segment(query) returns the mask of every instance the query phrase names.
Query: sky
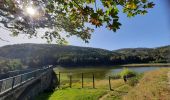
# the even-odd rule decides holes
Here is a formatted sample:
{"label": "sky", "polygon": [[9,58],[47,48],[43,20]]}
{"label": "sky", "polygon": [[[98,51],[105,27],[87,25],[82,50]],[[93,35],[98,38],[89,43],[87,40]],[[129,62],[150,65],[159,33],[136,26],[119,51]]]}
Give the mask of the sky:
{"label": "sky", "polygon": [[[118,31],[116,32],[110,31],[104,27],[96,28],[93,34],[92,32],[92,36],[89,42],[90,43],[84,43],[82,40],[75,37],[68,39],[69,45],[82,46],[90,47],[107,49],[110,50],[114,50],[122,48],[130,48],[145,47],[149,48],[170,45],[170,15],[168,15],[168,11],[169,12],[165,1],[164,3],[163,0],[154,0],[155,4],[156,4],[154,8],[149,10],[149,13],[145,15],[137,15],[136,17],[132,18],[127,18],[125,14],[121,13],[119,15],[122,25]],[[0,46],[15,44],[26,43],[46,43],[46,40],[41,40],[43,39],[37,38],[29,39],[24,35],[17,37],[13,37],[9,36],[9,32],[1,28],[0,29],[0,37],[10,42],[2,41],[0,41]]]}

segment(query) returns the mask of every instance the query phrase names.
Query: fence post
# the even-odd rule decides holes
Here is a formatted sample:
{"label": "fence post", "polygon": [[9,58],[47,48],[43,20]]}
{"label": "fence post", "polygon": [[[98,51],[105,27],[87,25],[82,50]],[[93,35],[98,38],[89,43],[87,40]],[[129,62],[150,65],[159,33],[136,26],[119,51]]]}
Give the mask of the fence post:
{"label": "fence post", "polygon": [[83,84],[83,72],[82,75],[82,89],[84,87]]}
{"label": "fence post", "polygon": [[111,78],[109,75],[109,89],[112,90],[111,85],[111,80],[110,82]]}
{"label": "fence post", "polygon": [[58,86],[60,89],[60,71],[59,74],[59,86]]}
{"label": "fence post", "polygon": [[70,75],[70,88],[72,88],[72,75]]}
{"label": "fence post", "polygon": [[95,82],[94,73],[93,76],[93,88],[95,88]]}

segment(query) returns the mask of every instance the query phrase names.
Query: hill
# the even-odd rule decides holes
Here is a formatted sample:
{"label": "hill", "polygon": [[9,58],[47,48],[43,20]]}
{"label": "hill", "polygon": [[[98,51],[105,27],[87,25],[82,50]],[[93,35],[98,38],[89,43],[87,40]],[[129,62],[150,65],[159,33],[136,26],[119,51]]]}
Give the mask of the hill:
{"label": "hill", "polygon": [[113,54],[112,52],[107,50],[94,48],[85,47],[69,46],[64,46],[53,44],[17,44],[15,45],[11,45],[5,46],[0,48],[0,57],[11,59],[20,59],[25,65],[32,66],[39,66],[52,64],[71,65],[79,64],[82,65],[86,64],[89,65],[93,65],[94,63],[94,61],[100,63],[98,64],[104,63],[108,63],[101,60],[106,60],[112,54]]}
{"label": "hill", "polygon": [[141,58],[139,59],[143,60],[141,59],[146,60],[150,62],[157,63],[165,63],[170,62],[170,46],[168,45],[169,46],[165,46],[154,48],[128,48],[116,50],[114,51],[116,52],[126,56],[126,57],[131,56]]}
{"label": "hill", "polygon": [[9,45],[1,47],[0,48],[0,62],[5,59],[16,59],[22,63],[23,65],[31,67],[41,67],[47,65],[60,65],[69,67],[70,66],[80,66],[99,65],[112,65],[119,64],[140,63],[165,63],[169,62],[170,54],[170,46],[166,46],[157,48],[136,48],[122,49],[111,51],[102,49],[86,47],[70,46],[64,46],[53,44],[18,44],[14,45]]}

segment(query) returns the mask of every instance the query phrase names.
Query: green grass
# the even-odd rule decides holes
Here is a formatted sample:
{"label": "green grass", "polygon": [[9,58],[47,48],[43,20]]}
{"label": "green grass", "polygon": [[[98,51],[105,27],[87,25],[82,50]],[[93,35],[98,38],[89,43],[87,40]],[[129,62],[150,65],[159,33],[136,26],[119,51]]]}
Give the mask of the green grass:
{"label": "green grass", "polygon": [[62,82],[62,85],[60,89],[58,89],[52,93],[43,93],[38,96],[37,96],[35,100],[100,100],[98,99],[102,97],[102,100],[123,100],[121,99],[128,100],[149,100],[153,99],[158,100],[158,99],[163,100],[169,100],[165,98],[170,98],[170,89],[168,89],[167,84],[167,72],[170,71],[170,69],[159,69],[161,70],[152,71],[142,74],[137,74],[137,76],[132,78],[128,79],[127,83],[124,83],[123,79],[115,79],[111,80],[112,89],[115,91],[110,91],[109,89],[108,80],[106,79],[99,79],[95,80],[95,84],[96,88],[94,89],[92,88],[93,84],[92,81],[87,78],[88,79],[84,80],[84,88],[81,88],[81,80],[75,78],[72,84],[72,88],[69,88],[69,83],[68,78],[67,76],[63,76]]}
{"label": "green grass", "polygon": [[59,89],[55,91],[52,93],[44,93],[40,95],[35,99],[38,100],[97,100],[101,97],[106,94],[109,94],[109,96],[104,99],[109,100],[109,98],[114,98],[114,100],[121,100],[122,95],[125,95],[130,88],[131,90],[131,85],[130,87],[127,83],[126,85],[122,79],[117,79],[115,80],[111,80],[112,88],[115,91],[110,91],[109,89],[108,80],[96,80],[95,83],[96,88],[94,89],[92,88],[92,84],[93,85],[91,81],[87,82],[84,83],[84,87],[82,90],[81,85],[81,83],[77,82],[73,83],[72,87],[74,88],[69,88],[69,84],[62,85],[62,89]]}
{"label": "green grass", "polygon": [[100,97],[101,96],[105,94],[106,92],[105,90],[99,89],[82,89],[70,88],[72,89],[68,88],[67,89],[63,89],[57,90],[53,93],[52,94],[48,93],[45,93],[40,95],[35,99],[38,100],[98,100]]}
{"label": "green grass", "polygon": [[[130,85],[124,83],[123,79],[112,79],[111,82],[112,89],[114,89],[114,91],[110,91],[109,88],[109,80],[107,79],[95,79],[95,89],[91,88],[93,87],[93,84],[91,76],[87,74],[84,75],[84,88],[81,88],[82,83],[81,82],[81,78],[74,75],[72,75],[73,80],[72,81],[72,88],[69,87],[69,78],[67,74],[63,73],[61,75],[61,84],[60,89],[58,89],[52,93],[44,93],[39,95],[36,99],[37,100],[97,100],[106,94],[110,94],[105,98],[104,99],[108,100],[112,98],[113,99],[114,97],[114,100],[121,100],[122,95],[125,95],[130,88],[131,90],[131,86],[128,86]],[[81,75],[82,74],[78,75],[81,76]]]}

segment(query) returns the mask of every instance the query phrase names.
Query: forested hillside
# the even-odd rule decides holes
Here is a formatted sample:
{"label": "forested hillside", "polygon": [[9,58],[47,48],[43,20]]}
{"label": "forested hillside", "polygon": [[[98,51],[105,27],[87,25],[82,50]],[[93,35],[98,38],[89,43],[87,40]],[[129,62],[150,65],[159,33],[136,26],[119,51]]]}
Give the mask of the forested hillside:
{"label": "forested hillside", "polygon": [[8,60],[14,59],[16,61],[21,62],[24,66],[35,67],[41,67],[45,65],[60,65],[69,67],[70,66],[78,66],[99,65],[113,65],[119,64],[140,63],[148,63],[152,62],[157,63],[167,63],[169,59],[170,51],[170,46],[161,47],[152,49],[146,48],[125,49],[116,50],[112,51],[101,49],[86,47],[68,46],[64,46],[53,44],[17,44],[15,45],[11,45],[5,46],[0,48],[0,62],[4,61],[5,59]]}
{"label": "forested hillside", "polygon": [[[122,56],[123,54],[125,58],[129,58],[129,57],[131,58],[132,56],[133,61],[131,62],[136,61],[137,61],[137,63],[141,61],[142,62],[146,62],[159,63],[166,63],[170,61],[170,46],[162,46],[164,47],[152,48],[130,48],[115,50],[115,52],[120,53]],[[139,59],[140,61],[138,61]]]}
{"label": "forested hillside", "polygon": [[[68,46],[63,46],[52,44],[18,44],[20,45],[15,45],[5,46],[0,48],[0,56],[5,58],[12,59],[19,59],[21,60],[23,64],[34,67],[39,67],[45,65],[53,64],[54,65],[58,64],[65,65],[87,65],[102,64],[106,64],[110,63],[108,62],[110,57],[113,53],[111,51],[100,49],[84,47]],[[115,54],[116,56],[116,53]]]}

